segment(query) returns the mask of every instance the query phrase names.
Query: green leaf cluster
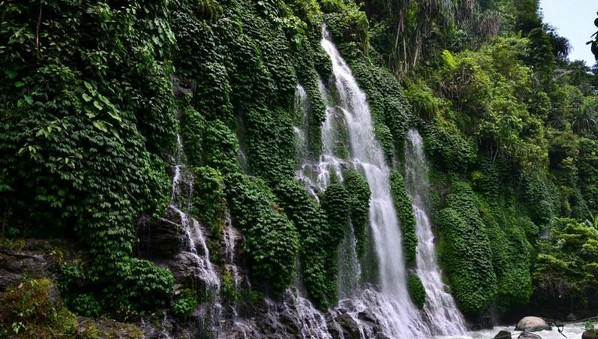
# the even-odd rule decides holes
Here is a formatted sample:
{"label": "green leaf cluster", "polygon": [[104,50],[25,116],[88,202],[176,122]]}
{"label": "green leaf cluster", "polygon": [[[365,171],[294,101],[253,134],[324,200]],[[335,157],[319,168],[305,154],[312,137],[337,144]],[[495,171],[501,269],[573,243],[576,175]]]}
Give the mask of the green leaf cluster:
{"label": "green leaf cluster", "polygon": [[[104,290],[109,300],[123,300],[132,311],[150,306],[142,303],[144,290],[140,285],[132,289],[122,282],[136,283],[138,279],[130,274],[144,273],[150,291],[170,291],[172,282],[167,273],[148,262],[132,258],[135,235],[134,225],[142,214],[157,215],[166,203],[168,184],[163,156],[174,151],[176,128],[170,77],[171,69],[168,57],[174,40],[168,21],[167,1],[155,1],[150,4],[133,1],[118,7],[91,1],[24,1],[3,4],[0,63],[3,70],[0,100],[2,104],[0,142],[0,165],[5,171],[1,201],[15,233],[25,236],[53,236],[71,234],[82,244],[90,249],[91,267],[87,276],[98,290]],[[168,293],[158,293],[153,299],[157,306],[164,304],[169,300]],[[29,13],[41,13],[39,18]]]}
{"label": "green leaf cluster", "polygon": [[454,182],[451,188],[451,192],[447,195],[444,208],[438,212],[434,222],[439,226],[440,234],[439,254],[445,271],[449,279],[451,288],[460,310],[467,314],[476,314],[486,309],[493,301],[497,292],[497,279],[493,266],[490,242],[485,231],[485,226],[479,212],[477,200],[472,190],[466,183]]}
{"label": "green leaf cluster", "polygon": [[261,284],[265,290],[271,290],[274,295],[280,295],[294,280],[295,265],[299,247],[299,236],[295,225],[290,221],[276,202],[275,197],[262,180],[237,173],[225,176],[226,192],[230,206],[234,224],[241,229],[246,236],[244,244],[244,250],[249,259],[251,272],[253,279]]}
{"label": "green leaf cluster", "polygon": [[418,308],[423,309],[424,305],[426,301],[426,292],[422,282],[418,275],[414,273],[409,273],[407,281],[407,286],[411,299],[415,304]]}
{"label": "green leaf cluster", "polygon": [[403,255],[406,266],[412,268],[416,266],[416,251],[417,245],[416,222],[412,207],[412,202],[406,191],[403,177],[399,171],[393,170],[390,176],[390,183],[395,207],[401,224]]}
{"label": "green leaf cluster", "polygon": [[542,240],[539,245],[540,251],[536,263],[536,269],[534,273],[534,280],[543,293],[550,295],[563,297],[575,304],[582,304],[586,302],[585,295],[597,292],[595,284],[598,278],[598,231],[594,222],[580,222],[574,219],[558,218],[552,223],[549,237]]}
{"label": "green leaf cluster", "polygon": [[11,287],[0,297],[3,306],[0,312],[0,335],[12,338],[21,339],[37,337],[42,337],[51,339],[68,337],[75,339],[97,339],[97,329],[94,327],[83,329],[79,327],[76,316],[65,308],[62,304],[58,303],[53,299],[52,282],[48,279],[26,279],[19,284]]}

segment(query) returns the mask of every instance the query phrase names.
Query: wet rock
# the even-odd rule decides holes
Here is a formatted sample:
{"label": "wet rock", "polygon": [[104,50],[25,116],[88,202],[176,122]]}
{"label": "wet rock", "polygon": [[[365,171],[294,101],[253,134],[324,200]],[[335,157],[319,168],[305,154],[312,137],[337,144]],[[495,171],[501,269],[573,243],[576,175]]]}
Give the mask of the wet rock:
{"label": "wet rock", "polygon": [[501,330],[492,338],[495,339],[509,339],[513,336],[512,335],[510,331],[502,330]]}
{"label": "wet rock", "polygon": [[518,339],[542,339],[542,337],[536,334],[525,331],[526,332],[521,333],[518,337]]}
{"label": "wet rock", "polygon": [[170,258],[175,255],[180,251],[182,242],[181,241],[183,232],[183,228],[180,222],[180,216],[171,209],[168,209],[165,217],[154,221],[148,221],[146,225],[142,226],[147,228],[147,235],[149,239],[147,252],[151,258],[165,259]]}
{"label": "wet rock", "polygon": [[360,339],[360,330],[359,325],[351,315],[346,313],[340,316],[337,320],[337,322],[343,330],[343,337],[346,339]]}
{"label": "wet rock", "polygon": [[587,330],[582,333],[582,339],[598,339],[598,331],[594,330]]}
{"label": "wet rock", "polygon": [[521,319],[518,323],[515,330],[519,331],[523,331],[527,330],[530,332],[545,330],[551,330],[551,326],[547,324],[545,320],[539,317],[532,316],[528,316]]}
{"label": "wet rock", "polygon": [[192,96],[195,90],[195,84],[191,80],[183,78],[176,76],[172,76],[171,78],[173,86],[173,92],[177,98],[183,98],[186,96]]}
{"label": "wet rock", "polygon": [[366,310],[365,311],[359,312],[358,317],[360,320],[368,322],[374,324],[378,325],[378,322],[375,317],[370,311]]}
{"label": "wet rock", "polygon": [[40,278],[50,276],[49,269],[51,265],[44,257],[42,254],[36,251],[28,250],[19,251],[21,250],[0,249],[0,291],[4,291],[10,286],[21,282],[26,275],[29,278]]}
{"label": "wet rock", "polygon": [[205,284],[196,266],[197,255],[186,251],[181,251],[171,260],[164,262],[158,262],[163,266],[167,266],[173,274],[176,283],[189,288],[198,288],[205,285]]}

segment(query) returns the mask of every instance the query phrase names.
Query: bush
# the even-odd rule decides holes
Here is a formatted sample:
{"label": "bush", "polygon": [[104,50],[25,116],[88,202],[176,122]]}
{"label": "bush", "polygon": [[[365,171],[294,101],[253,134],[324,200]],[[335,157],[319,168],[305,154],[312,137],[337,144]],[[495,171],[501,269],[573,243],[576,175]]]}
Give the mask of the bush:
{"label": "bush", "polygon": [[344,186],[348,193],[350,212],[350,217],[353,227],[357,243],[357,254],[360,256],[364,254],[365,250],[365,243],[366,231],[369,224],[369,211],[371,191],[367,182],[364,176],[356,170],[348,169],[343,172]]}
{"label": "bush", "polygon": [[275,197],[262,180],[237,173],[225,176],[226,193],[230,205],[233,222],[241,229],[246,237],[244,248],[249,259],[249,263],[252,279],[265,289],[270,289],[274,295],[279,296],[294,280],[295,265],[299,246],[299,236],[295,225],[289,221],[286,216],[275,202]]}
{"label": "bush", "polygon": [[415,304],[418,308],[423,309],[424,305],[426,301],[426,292],[422,282],[418,275],[411,272],[408,277],[408,289],[411,299]]}
{"label": "bush", "polygon": [[166,306],[170,300],[174,285],[174,278],[171,272],[167,269],[159,267],[147,260],[134,258],[130,258],[127,269],[122,270],[126,273],[116,278],[114,282],[103,289],[103,305],[106,311],[113,313],[119,318],[126,320],[139,315],[142,311],[149,311]]}
{"label": "bush", "polygon": [[83,293],[78,295],[72,296],[67,299],[67,303],[70,309],[78,315],[86,317],[97,317],[102,313],[102,308],[100,303],[95,295],[87,293]]}
{"label": "bush", "polygon": [[461,311],[470,315],[478,314],[487,308],[494,299],[497,292],[497,279],[492,262],[492,252],[488,238],[485,232],[485,226],[481,218],[475,196],[467,184],[457,182],[452,185],[453,191],[446,197],[446,207],[440,211],[436,217],[435,223],[439,228],[441,236],[439,244],[441,264],[449,279],[449,284]]}
{"label": "bush", "polygon": [[188,321],[193,313],[197,308],[198,303],[197,298],[194,291],[189,289],[185,289],[176,299],[172,307],[172,312],[174,316],[183,321]]}
{"label": "bush", "polygon": [[67,337],[77,339],[96,339],[89,330],[79,331],[76,317],[65,308],[56,300],[57,296],[52,289],[52,282],[48,279],[26,279],[17,285],[8,288],[6,292],[0,295],[0,336],[21,339],[38,338],[57,339]]}
{"label": "bush", "polygon": [[220,172],[210,167],[199,167],[192,170],[195,177],[194,184],[193,213],[203,225],[211,225],[215,234],[220,234],[220,222],[224,217],[226,206],[226,196],[224,192],[224,185],[223,178]]}
{"label": "bush", "polygon": [[309,297],[319,309],[325,310],[334,303],[336,295],[336,280],[328,280],[330,270],[335,265],[326,265],[326,260],[332,256],[328,253],[335,251],[335,247],[330,245],[328,239],[328,225],[326,217],[320,206],[308,194],[304,186],[297,182],[293,177],[276,185],[275,192],[283,209],[298,231],[300,243],[299,255],[303,265],[302,277]]}
{"label": "bush", "polygon": [[403,178],[400,172],[393,170],[390,176],[391,191],[392,191],[394,203],[401,225],[403,249],[403,256],[405,259],[406,266],[413,268],[416,264],[416,250],[418,242],[416,232],[416,222],[412,206],[412,202],[406,191]]}

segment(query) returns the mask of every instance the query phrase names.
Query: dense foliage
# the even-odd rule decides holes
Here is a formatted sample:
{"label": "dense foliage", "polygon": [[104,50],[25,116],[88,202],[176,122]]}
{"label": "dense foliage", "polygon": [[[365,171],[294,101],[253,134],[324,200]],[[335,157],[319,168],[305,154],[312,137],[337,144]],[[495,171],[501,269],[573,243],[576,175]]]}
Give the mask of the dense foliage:
{"label": "dense foliage", "polygon": [[540,251],[537,260],[534,275],[538,288],[552,295],[565,298],[573,303],[577,308],[587,303],[585,295],[596,293],[596,282],[598,278],[598,229],[595,221],[580,222],[573,219],[558,218],[554,220],[550,236],[542,240],[539,245]]}
{"label": "dense foliage", "polygon": [[415,267],[416,257],[417,238],[416,233],[416,222],[412,207],[412,202],[406,191],[402,175],[397,171],[393,171],[390,176],[390,182],[395,206],[401,225],[403,249],[403,254],[407,267]]}
{"label": "dense foliage", "polygon": [[[454,25],[441,34],[446,40],[439,42],[440,32],[433,32],[421,64],[415,68],[414,74],[405,78],[406,94],[420,120],[418,124],[425,135],[426,148],[431,157],[435,191],[435,221],[439,228],[441,260],[458,303],[465,313],[479,313],[493,304],[503,311],[524,307],[533,299],[548,303],[558,301],[558,296],[542,286],[540,275],[555,276],[563,273],[563,280],[577,280],[572,272],[565,273],[542,263],[543,234],[547,233],[558,217],[576,218],[580,223],[596,214],[594,175],[595,153],[588,150],[598,136],[594,120],[598,113],[595,104],[595,76],[583,62],[568,62],[566,58],[569,48],[568,42],[551,27],[542,23],[537,0],[520,1],[483,1],[473,11],[473,17],[462,22],[455,16]],[[480,20],[493,25],[491,34],[483,35],[477,26],[462,23]],[[595,292],[590,288],[575,300],[592,299]],[[474,291],[466,287],[474,281],[482,288]],[[553,239],[567,239],[562,233],[554,232]],[[463,251],[484,251],[465,256]],[[465,232],[474,232],[475,236],[468,240]],[[565,247],[563,255],[574,255]]]}
{"label": "dense foliage", "polygon": [[27,279],[21,285],[12,287],[0,297],[0,301],[3,306],[0,312],[0,336],[17,339],[24,338],[41,337],[50,339],[66,337],[76,339],[93,339],[98,338],[98,329],[92,326],[87,327],[79,326],[75,315],[67,310],[64,306],[52,300],[52,285],[50,279]]}
{"label": "dense foliage", "polygon": [[452,185],[452,192],[446,196],[446,207],[439,212],[437,218],[437,223],[441,233],[440,244],[440,258],[449,277],[451,288],[461,311],[468,314],[475,314],[481,312],[491,304],[497,292],[497,280],[492,261],[492,252],[482,219],[478,211],[477,201],[473,192],[467,184],[455,181]]}
{"label": "dense foliage", "polygon": [[[592,307],[588,300],[596,297],[596,217],[598,210],[598,106],[596,70],[580,62],[566,60],[569,43],[541,20],[538,0],[379,1],[307,0],[272,1],[155,0],[149,1],[29,0],[0,2],[0,237],[62,237],[76,242],[89,252],[88,260],[63,263],[58,284],[70,309],[86,317],[107,314],[126,319],[167,306],[178,319],[188,319],[199,300],[188,291],[174,295],[173,273],[137,256],[137,221],[162,217],[169,202],[172,167],[182,161],[194,178],[189,213],[211,230],[210,251],[217,256],[227,212],[244,237],[241,252],[254,289],[277,298],[301,276],[309,297],[322,310],[337,302],[338,246],[352,224],[360,258],[372,265],[372,240],[368,228],[370,189],[362,173],[349,167],[333,175],[329,188],[312,196],[294,175],[301,162],[315,162],[321,152],[325,104],[320,87],[330,90],[331,63],[319,43],[324,23],[367,97],[376,135],[390,168],[391,189],[403,236],[403,251],[408,268],[415,267],[416,250],[415,220],[402,173],[404,139],[408,128],[416,126],[423,135],[431,166],[433,220],[442,270],[462,312],[475,316],[492,308],[504,313],[525,306],[535,299],[553,301],[564,294],[579,308]],[[11,290],[1,296],[20,310],[17,298],[42,297],[48,281],[29,280],[26,290]],[[406,282],[415,303],[423,306],[426,294],[418,277],[411,274]],[[220,267],[227,282],[221,293],[235,299],[229,272]],[[305,111],[296,108],[298,87],[305,89]],[[20,330],[16,315],[4,310],[0,326],[13,321]],[[303,149],[297,150],[295,127],[304,131]],[[338,152],[348,156],[349,145],[338,141]],[[71,315],[60,307],[49,310],[71,320]],[[70,321],[60,331],[73,334]],[[0,327],[1,332],[16,332],[14,328]]]}
{"label": "dense foliage", "polygon": [[[90,1],[57,1],[45,2],[26,1],[3,3],[0,60],[2,75],[2,129],[0,141],[2,176],[1,200],[9,233],[20,236],[54,236],[74,233],[79,241],[90,249],[93,262],[89,276],[107,295],[108,310],[128,313],[110,300],[127,300],[139,291],[123,290],[125,280],[135,284],[141,277],[131,275],[139,270],[147,272],[145,284],[163,286],[166,292],[171,288],[161,284],[170,282],[162,271],[149,262],[131,258],[135,237],[133,225],[142,213],[157,215],[165,203],[168,182],[163,155],[174,150],[176,127],[168,56],[174,39],[164,9],[167,3],[158,1],[146,6],[136,1],[120,6]],[[159,303],[165,303],[164,294],[154,299]]]}
{"label": "dense foliage", "polygon": [[426,293],[425,289],[421,280],[417,274],[412,273],[408,275],[407,284],[408,290],[411,298],[418,308],[422,309],[426,301]]}

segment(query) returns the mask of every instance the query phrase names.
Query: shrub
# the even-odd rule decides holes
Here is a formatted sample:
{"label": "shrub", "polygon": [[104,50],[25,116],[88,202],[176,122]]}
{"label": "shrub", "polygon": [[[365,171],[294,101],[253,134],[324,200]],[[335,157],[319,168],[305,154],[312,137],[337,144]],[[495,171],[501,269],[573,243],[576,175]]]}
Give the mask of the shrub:
{"label": "shrub", "polygon": [[414,267],[416,264],[416,250],[418,242],[416,232],[416,222],[412,206],[412,202],[406,191],[402,174],[396,170],[392,170],[390,177],[390,181],[394,204],[397,212],[398,217],[401,223],[401,227],[403,248],[403,254],[407,267]]}
{"label": "shrub", "polygon": [[423,309],[426,299],[426,292],[422,282],[418,275],[411,272],[408,277],[408,289],[411,300],[415,303],[418,308]]}
{"label": "shrub", "polygon": [[172,307],[172,312],[174,316],[183,321],[189,320],[192,314],[196,309],[198,304],[197,297],[195,294],[195,292],[189,289],[185,289],[179,295],[176,299]]}
{"label": "shrub", "polygon": [[435,224],[439,227],[441,237],[439,246],[440,250],[440,257],[444,270],[447,274],[451,288],[461,311],[467,314],[477,314],[485,310],[494,299],[497,292],[497,279],[492,262],[492,253],[489,241],[485,231],[485,226],[479,212],[475,196],[467,184],[457,182],[452,185],[453,191],[446,197],[446,207],[438,213]]}
{"label": "shrub", "polygon": [[96,339],[92,331],[84,330],[79,332],[76,317],[59,303],[56,293],[52,291],[52,282],[48,279],[26,279],[17,285],[9,287],[7,291],[0,296],[0,335],[19,339],[40,338],[56,339],[65,337],[77,339]]}

